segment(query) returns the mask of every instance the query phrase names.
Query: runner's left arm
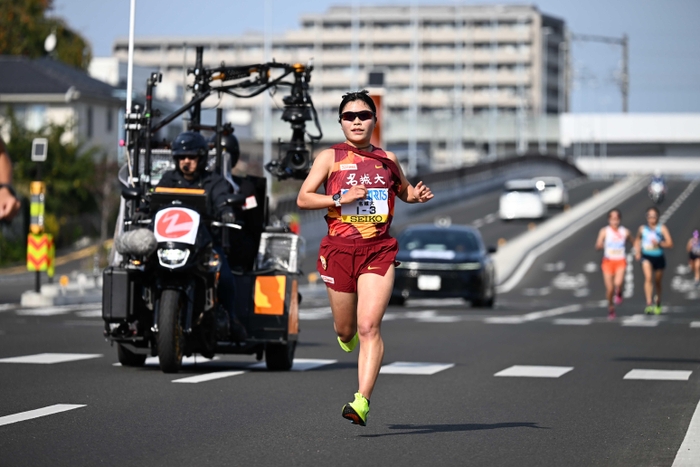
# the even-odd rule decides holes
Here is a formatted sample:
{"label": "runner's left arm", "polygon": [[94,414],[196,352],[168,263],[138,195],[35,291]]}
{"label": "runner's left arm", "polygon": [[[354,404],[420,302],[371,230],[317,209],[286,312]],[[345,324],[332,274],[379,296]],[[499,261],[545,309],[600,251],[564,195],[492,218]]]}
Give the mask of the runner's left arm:
{"label": "runner's left arm", "polygon": [[415,187],[411,185],[405,176],[396,156],[391,152],[386,152],[388,158],[395,162],[399,170],[401,177],[401,187],[398,195],[401,200],[407,203],[424,203],[435,197],[428,186],[424,185],[422,181],[418,182]]}
{"label": "runner's left arm", "polygon": [[663,238],[663,240],[658,245],[662,248],[667,249],[673,248],[673,241],[672,239],[669,231],[665,225],[661,225],[661,231]]}

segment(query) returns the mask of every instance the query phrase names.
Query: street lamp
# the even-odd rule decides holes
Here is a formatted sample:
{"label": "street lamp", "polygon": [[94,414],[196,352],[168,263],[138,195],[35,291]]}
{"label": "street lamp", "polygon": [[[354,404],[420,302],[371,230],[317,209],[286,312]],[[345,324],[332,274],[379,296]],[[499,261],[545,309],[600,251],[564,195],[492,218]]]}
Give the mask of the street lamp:
{"label": "street lamp", "polygon": [[539,141],[539,153],[544,155],[547,151],[547,143],[546,139],[547,125],[547,91],[548,81],[547,77],[548,73],[548,42],[549,36],[552,32],[552,28],[547,27],[542,28],[543,44],[543,57],[542,86],[542,93],[540,110]]}

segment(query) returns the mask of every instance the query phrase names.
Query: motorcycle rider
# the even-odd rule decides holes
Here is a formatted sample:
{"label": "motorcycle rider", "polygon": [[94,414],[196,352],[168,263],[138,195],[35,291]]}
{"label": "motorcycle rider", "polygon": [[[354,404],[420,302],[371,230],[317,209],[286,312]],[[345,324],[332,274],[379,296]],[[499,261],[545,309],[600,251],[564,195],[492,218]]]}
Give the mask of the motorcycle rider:
{"label": "motorcycle rider", "polygon": [[[258,207],[256,197],[256,186],[246,177],[241,177],[226,171],[224,177],[232,187],[233,193],[245,196],[246,202],[243,206],[234,208],[235,218],[242,222],[242,230],[229,230],[229,243],[236,246],[236,255],[229,259],[229,263],[232,268],[246,271],[252,270],[258,249],[260,235],[254,231],[255,220],[250,210]],[[240,157],[240,145],[234,134],[224,134],[221,139],[222,152],[230,157],[230,170],[235,169]],[[216,134],[209,139],[210,146],[216,146]]]}
{"label": "motorcycle rider", "polygon": [[[208,144],[202,135],[196,132],[187,131],[178,135],[172,144],[172,156],[175,162],[176,168],[163,174],[158,186],[173,188],[191,188],[204,189],[208,198],[208,216],[215,218],[220,218],[222,222],[233,223],[236,219],[233,208],[224,204],[233,192],[228,182],[218,174],[206,170],[208,148]],[[218,289],[219,300],[228,312],[231,320],[231,334],[233,339],[240,342],[247,338],[246,330],[235,315],[235,306],[234,279],[227,259],[221,246],[220,235],[212,235],[215,250],[218,254],[221,262],[220,279]]]}
{"label": "motorcycle rider", "polygon": [[662,202],[666,192],[666,187],[664,179],[661,174],[661,173],[658,169],[655,170],[649,185],[648,190],[650,198],[656,203]]}

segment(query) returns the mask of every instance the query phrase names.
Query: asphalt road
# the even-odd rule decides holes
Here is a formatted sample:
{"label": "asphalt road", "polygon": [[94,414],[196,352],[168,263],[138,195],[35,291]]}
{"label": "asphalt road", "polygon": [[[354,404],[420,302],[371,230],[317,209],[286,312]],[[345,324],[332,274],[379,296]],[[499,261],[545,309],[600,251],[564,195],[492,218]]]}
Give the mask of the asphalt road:
{"label": "asphalt road", "polygon": [[[700,398],[700,367],[698,291],[687,287],[692,278],[685,268],[685,242],[697,224],[698,187],[666,222],[677,245],[667,256],[663,315],[644,318],[640,267],[635,262],[618,319],[607,321],[599,268],[600,254],[593,249],[596,231],[606,222],[603,217],[539,257],[518,287],[498,297],[495,310],[475,310],[457,300],[410,300],[405,308],[390,307],[383,325],[385,374],[380,375],[367,427],[352,426],[340,417],[340,409],[356,389],[356,354],[346,354],[337,347],[329,311],[322,303],[304,302],[301,341],[296,354],[298,368],[317,366],[303,371],[273,373],[249,367],[255,358],[222,356],[220,360],[188,366],[179,375],[165,375],[155,365],[137,369],[114,366],[117,352],[102,340],[98,306],[28,310],[5,306],[0,317],[0,466],[64,465],[283,465],[354,466],[359,465],[672,466]],[[649,202],[643,191],[621,204],[624,225],[636,229]],[[13,363],[2,359],[43,354],[80,354],[84,359],[51,364]],[[77,404],[70,410],[12,423],[8,416],[59,404]],[[662,212],[688,187],[689,182],[672,182]],[[225,377],[194,384],[172,383],[177,379],[213,374]],[[453,219],[469,210],[478,219],[491,212],[479,204],[450,214]],[[390,374],[394,372],[421,372],[426,374]],[[496,221],[493,236],[501,235]]]}

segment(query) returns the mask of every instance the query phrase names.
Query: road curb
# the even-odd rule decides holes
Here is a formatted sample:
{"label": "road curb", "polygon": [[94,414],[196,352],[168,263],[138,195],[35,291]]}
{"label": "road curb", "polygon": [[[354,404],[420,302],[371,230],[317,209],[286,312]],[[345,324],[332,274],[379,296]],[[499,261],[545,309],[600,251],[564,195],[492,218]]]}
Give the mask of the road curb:
{"label": "road curb", "polygon": [[515,238],[502,247],[493,256],[497,274],[497,292],[506,293],[513,289],[527,272],[539,255],[555,246],[609,210],[623,202],[641,189],[647,182],[647,176],[630,176],[569,210],[545,222],[532,231],[527,232]]}

